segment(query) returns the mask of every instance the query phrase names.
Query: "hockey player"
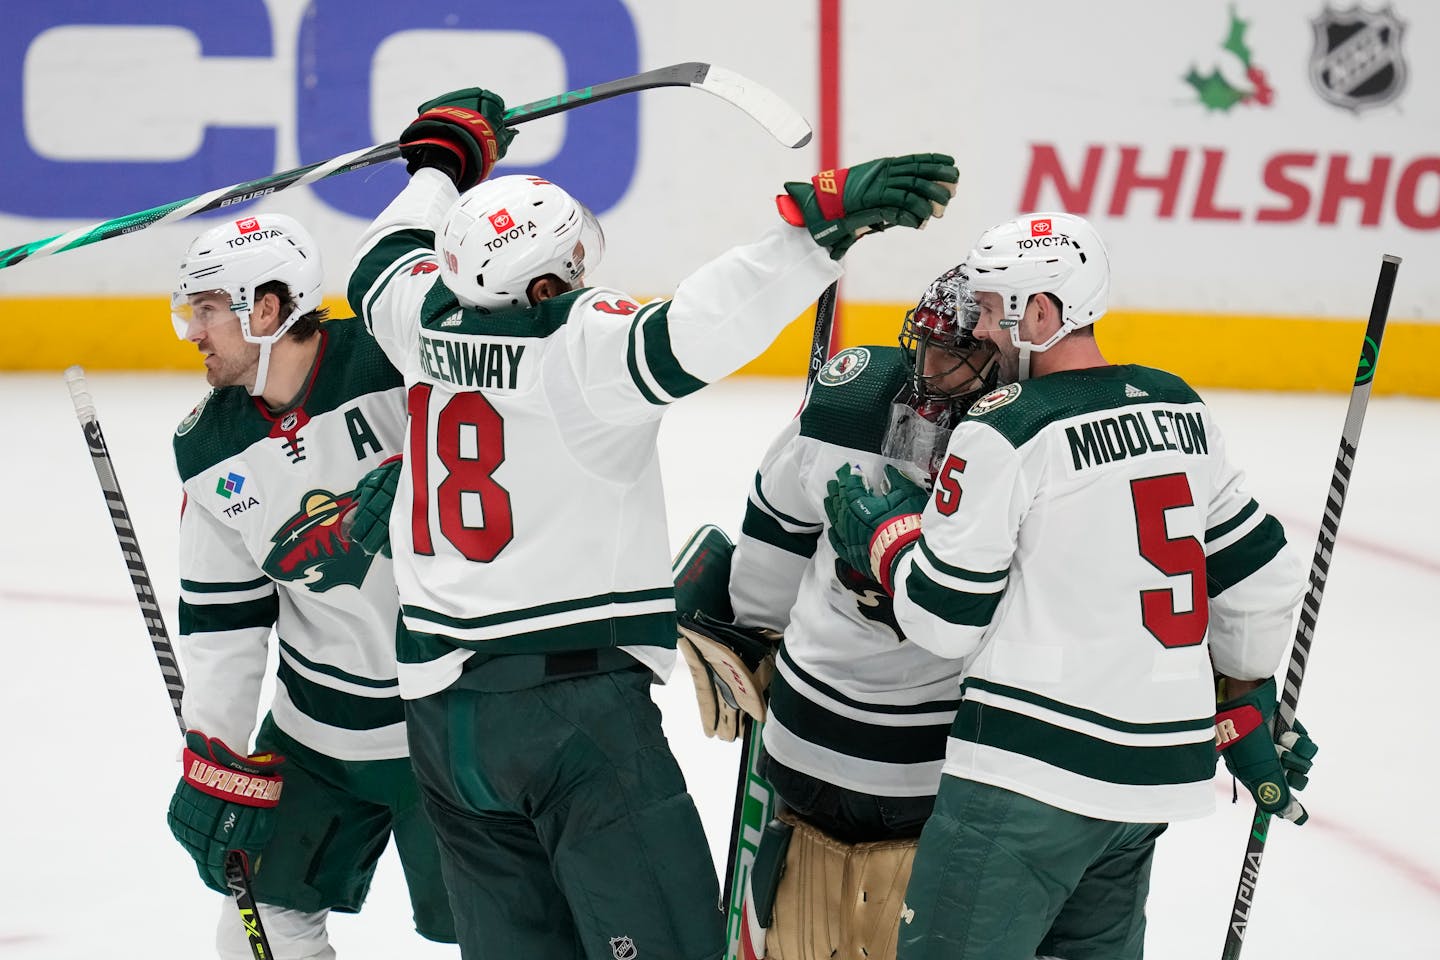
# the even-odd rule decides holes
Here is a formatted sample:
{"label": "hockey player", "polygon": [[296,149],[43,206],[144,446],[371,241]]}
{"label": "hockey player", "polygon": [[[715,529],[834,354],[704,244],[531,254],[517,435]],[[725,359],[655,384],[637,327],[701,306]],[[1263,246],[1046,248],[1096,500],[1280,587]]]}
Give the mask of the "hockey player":
{"label": "hockey player", "polygon": [[[778,960],[842,957],[893,958],[901,903],[917,839],[935,801],[949,727],[957,709],[960,665],[905,640],[881,585],[837,556],[824,532],[827,483],[839,468],[857,465],[873,476],[893,468],[928,486],[952,428],[977,396],[995,385],[999,365],[993,344],[972,336],[978,313],[961,264],[933,280],[902,326],[899,346],[860,346],[841,351],[820,370],[801,413],[774,439],[757,473],[725,585],[728,539],[715,527],[705,528],[706,547],[681,553],[693,559],[676,577],[682,634],[679,646],[690,665],[707,735],[734,739],[739,710],[726,708],[737,688],[760,691],[773,666],[766,661],[758,679],[750,668],[756,637],[735,637],[745,627],[784,632],[770,679],[768,713],[751,708],[765,722],[759,770],[786,806],[762,844],[785,844],[783,876],[750,874],[755,901],[746,906],[752,954]],[[757,864],[776,862],[768,850],[759,851]],[[762,947],[753,927],[767,926]]]}
{"label": "hockey player", "polygon": [[407,379],[410,435],[389,526],[404,616],[400,681],[410,723],[413,758],[438,831],[463,953],[468,958],[719,957],[724,947],[715,876],[697,812],[669,749],[647,688],[673,661],[675,615],[656,436],[666,405],[741,367],[842,272],[838,259],[865,229],[922,224],[948,201],[957,175],[949,156],[923,155],[864,163],[812,183],[787,184],[780,223],[759,241],[727,252],[683,281],[674,299],[645,305],[614,289],[582,286],[602,255],[602,235],[591,213],[557,186],[535,177],[514,176],[481,183],[514,134],[502,127],[503,105],[493,93],[469,89],[432,100],[399,139],[413,179],[364,235],[350,285],[351,302]]}
{"label": "hockey player", "polygon": [[[1274,743],[1275,680],[1302,585],[1302,570],[1279,525],[1248,495],[1203,402],[1179,377],[1147,367],[1107,364],[1089,328],[1106,310],[1110,261],[1092,225],[1070,214],[1035,213],[998,225],[982,235],[967,260],[981,313],[976,335],[993,343],[1020,380],[980,398],[953,434],[932,495],[895,473],[885,494],[869,493],[861,476],[841,472],[826,503],[838,549],[893,592],[897,620],[913,642],[966,664],[935,811],[923,831],[905,901],[898,957],[1001,960],[1048,955],[1076,960],[1124,960],[1143,956],[1144,910],[1154,843],[1168,821],[1202,816],[1212,810],[1216,747],[1264,810],[1303,824],[1306,813],[1291,791],[1304,785],[1315,749],[1301,725]],[[1215,674],[1224,676],[1217,708]]]}
{"label": "hockey player", "polygon": [[[187,727],[183,772],[169,809],[171,831],[196,861],[203,882],[224,894],[223,857],[230,848],[247,852],[265,931],[278,958],[334,958],[325,927],[329,911],[359,911],[378,859],[392,833],[408,880],[417,931],[428,939],[454,943],[453,923],[440,872],[437,845],[409,761],[395,662],[396,597],[391,563],[338,538],[339,518],[352,504],[357,483],[368,470],[400,451],[405,425],[403,382],[357,320],[321,320],[322,269],[316,244],[297,222],[284,215],[264,214],[229,221],[198,236],[185,255],[172,307],[178,334],[200,349],[212,390],[175,430],[174,451],[185,494],[180,531],[180,646],[188,677],[182,710]],[[221,913],[216,947],[224,960],[252,957],[235,905],[228,901]],[[280,647],[275,697],[250,751],[272,629]]]}

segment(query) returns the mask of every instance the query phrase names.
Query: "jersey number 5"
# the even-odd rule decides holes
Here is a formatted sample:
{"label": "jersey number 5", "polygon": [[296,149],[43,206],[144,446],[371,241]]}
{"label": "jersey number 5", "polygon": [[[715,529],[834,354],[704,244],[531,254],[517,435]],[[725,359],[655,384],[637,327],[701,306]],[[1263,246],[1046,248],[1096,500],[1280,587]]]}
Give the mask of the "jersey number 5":
{"label": "jersey number 5", "polygon": [[958,509],[963,493],[959,480],[968,463],[964,460],[952,454],[947,458],[937,473],[935,483],[935,505],[938,512],[946,516],[953,515]]}
{"label": "jersey number 5", "polygon": [[1167,510],[1194,505],[1186,474],[1177,473],[1130,481],[1136,521],[1139,552],[1151,565],[1167,576],[1189,575],[1191,591],[1190,610],[1176,612],[1174,592],[1169,588],[1140,591],[1142,621],[1147,630],[1166,648],[1190,647],[1201,643],[1208,627],[1208,603],[1206,591],[1206,566],[1203,545],[1193,536],[1169,538],[1165,518]]}
{"label": "jersey number 5", "polygon": [[[493,560],[514,537],[510,493],[493,479],[493,473],[504,460],[503,420],[481,393],[456,393],[437,413],[433,442],[434,453],[447,472],[434,491],[440,532],[467,559],[481,563]],[[419,383],[408,392],[410,442],[407,456],[413,484],[412,537],[416,554],[434,555],[429,519],[431,437],[429,433],[429,404],[433,386]]]}

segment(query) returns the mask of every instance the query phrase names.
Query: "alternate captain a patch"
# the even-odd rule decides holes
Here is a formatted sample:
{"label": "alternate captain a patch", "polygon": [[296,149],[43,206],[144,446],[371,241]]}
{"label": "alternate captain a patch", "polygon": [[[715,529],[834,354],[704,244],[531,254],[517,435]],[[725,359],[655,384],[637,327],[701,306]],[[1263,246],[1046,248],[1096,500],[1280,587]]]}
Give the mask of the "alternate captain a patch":
{"label": "alternate captain a patch", "polygon": [[1012,402],[1020,395],[1022,389],[1020,383],[1012,383],[999,388],[983,396],[970,407],[967,415],[974,416],[982,415]]}
{"label": "alternate captain a patch", "polygon": [[870,352],[865,347],[852,347],[841,351],[828,361],[817,375],[817,383],[822,386],[837,386],[855,379],[870,363]]}

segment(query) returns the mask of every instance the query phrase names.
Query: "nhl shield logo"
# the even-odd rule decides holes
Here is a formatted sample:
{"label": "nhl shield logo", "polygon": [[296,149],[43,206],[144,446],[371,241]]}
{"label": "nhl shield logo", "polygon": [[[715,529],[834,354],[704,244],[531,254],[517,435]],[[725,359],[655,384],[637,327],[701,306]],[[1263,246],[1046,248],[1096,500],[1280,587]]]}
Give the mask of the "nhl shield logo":
{"label": "nhl shield logo", "polygon": [[1355,112],[1392,103],[1404,91],[1408,78],[1408,68],[1400,49],[1404,26],[1389,6],[1375,12],[1357,7],[1339,11],[1328,6],[1312,23],[1315,40],[1310,62],[1310,78],[1315,89],[1326,102]]}
{"label": "nhl shield logo", "polygon": [[614,960],[636,960],[638,952],[632,939],[628,936],[612,937],[609,942]]}

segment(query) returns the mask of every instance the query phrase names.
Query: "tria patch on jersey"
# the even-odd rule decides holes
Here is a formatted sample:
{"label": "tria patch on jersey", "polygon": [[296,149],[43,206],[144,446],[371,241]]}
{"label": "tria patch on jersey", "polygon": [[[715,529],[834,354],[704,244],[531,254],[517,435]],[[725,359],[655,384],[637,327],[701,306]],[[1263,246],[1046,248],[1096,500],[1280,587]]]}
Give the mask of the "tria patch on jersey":
{"label": "tria patch on jersey", "polygon": [[214,394],[214,389],[208,392],[182,420],[175,431],[177,436],[185,436],[198,423],[208,401]]}
{"label": "tria patch on jersey", "polygon": [[852,347],[841,351],[826,363],[817,376],[817,383],[822,386],[837,386],[855,379],[870,363],[870,351],[863,347]]}
{"label": "tria patch on jersey", "polygon": [[1022,389],[1020,383],[1012,383],[997,389],[983,396],[972,405],[967,413],[972,416],[979,416],[1006,405],[1014,401],[1020,394]]}

